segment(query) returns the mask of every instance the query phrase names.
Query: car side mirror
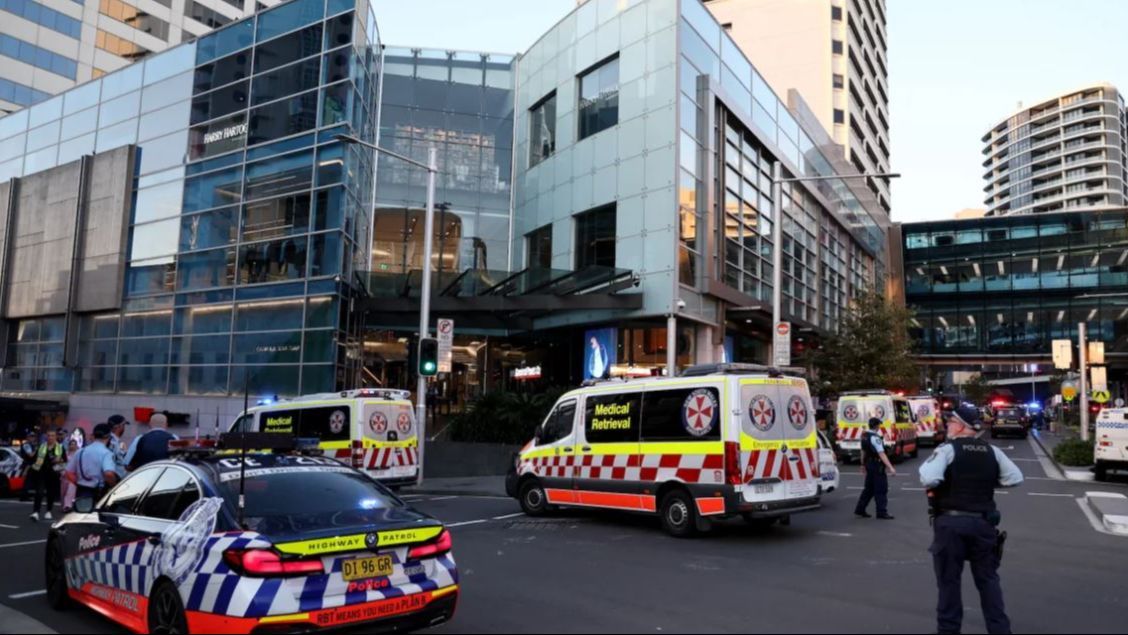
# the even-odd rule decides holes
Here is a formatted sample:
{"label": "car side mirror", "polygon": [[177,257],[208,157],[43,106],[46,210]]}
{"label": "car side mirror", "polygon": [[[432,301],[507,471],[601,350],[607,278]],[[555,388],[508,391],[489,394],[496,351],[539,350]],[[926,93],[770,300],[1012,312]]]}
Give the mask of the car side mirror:
{"label": "car side mirror", "polygon": [[79,513],[84,514],[88,514],[92,512],[94,508],[94,502],[93,498],[81,497],[76,499],[74,505],[74,510]]}

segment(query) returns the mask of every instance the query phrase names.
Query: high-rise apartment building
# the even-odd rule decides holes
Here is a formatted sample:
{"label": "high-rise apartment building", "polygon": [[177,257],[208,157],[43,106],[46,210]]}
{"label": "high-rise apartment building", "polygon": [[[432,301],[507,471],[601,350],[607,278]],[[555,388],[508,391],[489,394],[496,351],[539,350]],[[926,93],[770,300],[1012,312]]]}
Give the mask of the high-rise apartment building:
{"label": "high-rise apartment building", "polygon": [[[705,4],[741,49],[754,60],[768,82],[777,92],[798,91],[826,130],[831,132],[833,140],[844,148],[845,158],[863,173],[888,173],[890,168],[889,99],[885,0],[704,0]],[[874,194],[887,213],[892,209],[888,181],[877,179],[869,181]]]}
{"label": "high-rise apartment building", "polygon": [[1097,210],[1124,206],[1128,200],[1128,136],[1123,95],[1110,84],[1097,84],[1057,96],[1021,110],[1001,122],[984,136],[985,202],[990,216]]}
{"label": "high-rise apartment building", "polygon": [[281,0],[0,0],[0,115],[37,103],[77,85],[123,67],[143,57],[205,34],[265,7],[275,5]]}

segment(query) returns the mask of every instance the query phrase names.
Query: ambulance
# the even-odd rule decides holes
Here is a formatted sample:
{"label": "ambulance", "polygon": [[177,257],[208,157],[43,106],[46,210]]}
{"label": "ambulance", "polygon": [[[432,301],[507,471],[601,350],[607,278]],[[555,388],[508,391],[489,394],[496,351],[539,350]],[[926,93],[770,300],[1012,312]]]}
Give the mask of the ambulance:
{"label": "ambulance", "polygon": [[417,428],[414,408],[407,391],[380,389],[362,389],[335,393],[316,394],[260,405],[242,414],[230,428],[232,432],[242,431],[287,434],[302,438],[317,438],[325,455],[336,458],[388,486],[395,487],[415,483],[419,470]]}
{"label": "ambulance", "polygon": [[946,425],[943,419],[939,400],[930,395],[908,397],[909,404],[916,419],[916,428],[918,441],[930,443],[935,446],[943,443],[946,432]]}
{"label": "ambulance", "polygon": [[843,455],[853,460],[861,460],[861,441],[871,418],[877,418],[883,422],[880,428],[887,454],[892,461],[900,461],[907,457],[916,457],[919,451],[915,417],[909,399],[886,390],[866,390],[843,393],[838,401],[837,420],[839,446]]}
{"label": "ambulance", "polygon": [[518,500],[527,516],[541,516],[557,508],[596,508],[658,515],[666,531],[678,538],[708,532],[714,521],[739,516],[754,525],[766,526],[778,521],[788,524],[791,514],[818,509],[822,492],[814,411],[807,383],[802,377],[766,367],[741,364],[720,364],[692,367],[676,378],[598,381],[563,395],[537,431],[534,438],[519,452],[506,480],[507,493]]}
{"label": "ambulance", "polygon": [[1095,466],[1096,480],[1101,481],[1108,480],[1109,470],[1117,470],[1128,471],[1128,409],[1122,408],[1104,409],[1100,414],[1096,423]]}

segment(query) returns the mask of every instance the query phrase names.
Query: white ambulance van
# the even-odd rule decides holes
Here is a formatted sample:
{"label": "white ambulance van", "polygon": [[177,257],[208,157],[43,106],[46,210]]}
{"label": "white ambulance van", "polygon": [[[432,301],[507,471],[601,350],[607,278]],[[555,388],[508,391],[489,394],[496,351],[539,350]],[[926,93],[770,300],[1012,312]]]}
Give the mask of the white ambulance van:
{"label": "white ambulance van", "polygon": [[765,367],[739,364],[720,364],[690,368],[678,378],[600,381],[564,395],[517,457],[506,482],[508,494],[519,501],[526,515],[539,516],[559,507],[595,508],[657,514],[670,535],[685,537],[709,530],[712,520],[740,516],[752,524],[767,525],[777,521],[788,522],[791,514],[818,509],[822,492],[814,411],[806,380]]}
{"label": "white ambulance van", "polygon": [[880,433],[883,439],[887,454],[892,461],[899,462],[908,457],[917,457],[919,450],[915,415],[908,400],[904,397],[885,390],[848,391],[839,397],[837,412],[837,435],[841,454],[849,459],[861,461],[861,441],[871,418],[881,419]]}
{"label": "white ambulance van", "polygon": [[242,414],[230,428],[231,432],[247,431],[286,434],[304,438],[318,438],[320,447],[326,454],[365,472],[382,483],[394,487],[414,483],[418,474],[418,445],[416,416],[407,391],[380,389],[361,389],[349,391],[311,395],[257,406]]}
{"label": "white ambulance van", "polygon": [[946,432],[946,426],[942,418],[940,402],[934,397],[930,395],[907,397],[910,406],[916,418],[916,428],[918,441],[936,446],[943,443]]}
{"label": "white ambulance van", "polygon": [[1101,481],[1108,480],[1109,472],[1113,470],[1128,470],[1128,409],[1124,408],[1104,409],[1100,414],[1096,423],[1095,464],[1096,480]]}

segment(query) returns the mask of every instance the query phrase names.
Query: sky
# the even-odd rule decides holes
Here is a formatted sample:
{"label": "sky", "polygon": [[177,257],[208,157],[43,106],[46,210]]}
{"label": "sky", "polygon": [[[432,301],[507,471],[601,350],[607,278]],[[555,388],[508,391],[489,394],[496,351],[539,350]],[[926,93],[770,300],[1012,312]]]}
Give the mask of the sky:
{"label": "sky", "polygon": [[[1105,81],[1128,91],[1128,0],[887,0],[892,169],[904,176],[892,183],[893,220],[903,222],[950,218],[961,209],[984,207],[982,136],[1017,111],[1020,103],[1030,106],[1066,91]],[[574,0],[374,0],[381,31],[386,44],[510,53],[522,52],[576,5]]]}

